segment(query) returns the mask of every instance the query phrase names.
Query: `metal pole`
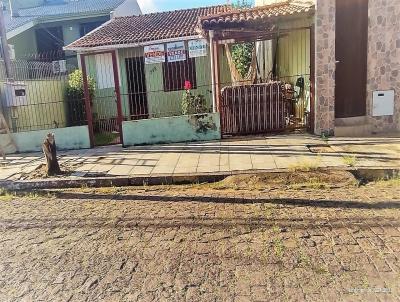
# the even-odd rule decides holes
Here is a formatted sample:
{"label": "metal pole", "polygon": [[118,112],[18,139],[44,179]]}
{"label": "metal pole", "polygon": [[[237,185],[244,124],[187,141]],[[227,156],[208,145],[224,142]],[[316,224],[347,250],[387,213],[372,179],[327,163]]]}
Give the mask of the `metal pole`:
{"label": "metal pole", "polygon": [[86,112],[88,125],[89,135],[91,148],[95,147],[94,146],[94,135],[93,122],[93,118],[91,104],[91,98],[89,90],[89,86],[88,82],[87,73],[86,63],[84,54],[80,54],[81,66],[82,70],[83,82],[84,93],[85,105]]}
{"label": "metal pole", "polygon": [[210,29],[209,34],[210,51],[211,71],[211,77],[212,93],[213,113],[217,112],[216,95],[216,90],[215,71],[215,61],[214,42],[214,31]]}
{"label": "metal pole", "polygon": [[2,57],[4,61],[6,74],[7,79],[9,79],[13,78],[11,67],[11,62],[9,50],[9,46],[7,40],[7,32],[5,26],[3,11],[3,5],[4,4],[0,5],[0,31],[1,47],[1,51]]}
{"label": "metal pole", "polygon": [[124,147],[123,136],[123,132],[122,128],[123,118],[122,106],[121,97],[120,87],[119,72],[118,60],[117,59],[116,51],[112,51],[111,53],[112,57],[113,70],[114,80],[115,91],[117,103],[117,111],[118,115],[117,119],[118,121],[119,131],[121,143]]}

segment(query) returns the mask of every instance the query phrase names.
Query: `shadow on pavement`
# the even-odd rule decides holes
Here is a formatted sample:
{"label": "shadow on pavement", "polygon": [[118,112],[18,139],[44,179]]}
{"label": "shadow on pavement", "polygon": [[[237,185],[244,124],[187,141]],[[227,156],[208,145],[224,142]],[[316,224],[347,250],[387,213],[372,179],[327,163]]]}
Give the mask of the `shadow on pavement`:
{"label": "shadow on pavement", "polygon": [[214,203],[237,204],[271,204],[286,205],[304,207],[329,208],[348,209],[400,209],[400,200],[398,201],[365,202],[357,201],[322,200],[318,199],[313,200],[307,199],[295,199],[285,198],[281,199],[273,198],[257,198],[255,199],[239,197],[211,196],[169,196],[152,194],[144,195],[127,195],[93,194],[69,192],[56,192],[55,195],[61,199],[84,200],[101,200],[124,201],[130,201],[134,202],[139,201],[177,202],[195,202]]}

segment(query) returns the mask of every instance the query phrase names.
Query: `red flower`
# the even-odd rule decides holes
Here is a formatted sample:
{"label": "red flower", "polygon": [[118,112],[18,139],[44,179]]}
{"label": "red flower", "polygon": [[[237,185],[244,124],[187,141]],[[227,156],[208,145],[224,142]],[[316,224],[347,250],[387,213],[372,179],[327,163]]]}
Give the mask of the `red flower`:
{"label": "red flower", "polygon": [[192,89],[192,85],[190,81],[185,81],[185,85],[184,86],[185,90],[191,90]]}

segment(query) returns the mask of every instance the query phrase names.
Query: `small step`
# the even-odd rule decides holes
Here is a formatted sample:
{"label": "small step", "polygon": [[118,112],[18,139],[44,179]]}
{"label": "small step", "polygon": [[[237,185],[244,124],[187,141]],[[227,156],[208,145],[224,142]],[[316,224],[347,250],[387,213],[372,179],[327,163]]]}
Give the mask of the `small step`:
{"label": "small step", "polygon": [[368,122],[368,116],[357,116],[359,117],[339,118],[335,118],[335,136],[340,137],[361,137],[370,136],[372,133],[372,126]]}
{"label": "small step", "polygon": [[362,125],[342,126],[336,126],[335,129],[335,136],[338,137],[363,137],[370,136],[372,133],[372,126],[368,124],[364,124]]}
{"label": "small step", "polygon": [[336,118],[335,121],[335,125],[336,127],[347,126],[363,125],[368,124],[368,117],[366,116],[357,116],[359,117],[340,118]]}

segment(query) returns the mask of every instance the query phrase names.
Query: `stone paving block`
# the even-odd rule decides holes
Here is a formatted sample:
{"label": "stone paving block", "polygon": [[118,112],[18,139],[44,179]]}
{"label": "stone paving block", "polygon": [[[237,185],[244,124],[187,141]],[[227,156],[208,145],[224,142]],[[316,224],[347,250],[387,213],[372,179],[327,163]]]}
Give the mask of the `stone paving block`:
{"label": "stone paving block", "polygon": [[220,154],[218,153],[211,153],[205,152],[207,153],[201,153],[200,156],[199,161],[199,165],[205,165],[209,164],[214,165],[218,165],[220,162]]}
{"label": "stone paving block", "polygon": [[125,176],[129,176],[130,175],[132,170],[135,167],[132,165],[116,165],[118,166],[114,166],[106,173],[109,175]]}
{"label": "stone paving block", "polygon": [[252,168],[251,156],[248,154],[230,154],[229,157],[229,163],[231,170],[251,170]]}
{"label": "stone paving block", "polygon": [[155,168],[152,166],[134,166],[130,173],[132,175],[150,175],[152,171]]}
{"label": "stone paving block", "polygon": [[229,154],[223,153],[221,154],[220,155],[220,160],[219,165],[222,166],[229,166]]}
{"label": "stone paving block", "polygon": [[151,173],[154,174],[172,174],[174,172],[175,166],[171,165],[172,166],[164,165],[166,166],[157,165],[152,171]]}
{"label": "stone paving block", "polygon": [[177,167],[190,167],[197,166],[199,161],[200,155],[201,154],[191,153],[182,153],[179,158],[179,159],[177,163]]}
{"label": "stone paving block", "polygon": [[[361,242],[353,242],[345,237],[354,233],[355,227],[350,230],[347,226],[357,225],[365,235],[365,240],[379,243],[379,236],[386,234],[385,243],[392,238],[399,238],[397,226],[400,211],[392,204],[400,201],[393,193],[398,191],[396,187],[385,188],[372,186],[307,192],[296,190],[277,190],[261,194],[262,200],[254,199],[254,193],[248,190],[234,191],[209,191],[205,186],[202,190],[190,191],[174,187],[145,189],[134,188],[118,193],[117,197],[111,191],[108,199],[104,189],[85,194],[80,188],[54,198],[42,197],[16,197],[12,202],[0,201],[0,237],[3,243],[0,264],[1,301],[65,301],[132,301],[186,301],[307,301],[396,301],[399,294],[399,272],[379,266],[378,262],[390,255],[391,264],[399,265],[398,252],[400,245],[394,246],[394,251],[385,250],[385,254],[365,249]],[[317,197],[327,195],[333,202],[330,207],[320,207],[321,200]],[[339,235],[342,244],[333,245],[335,254],[318,247],[330,246]],[[317,243],[317,247],[308,247],[299,238],[312,239]],[[346,207],[354,200],[363,200],[360,207]],[[310,199],[310,204],[299,206],[292,201]],[[362,249],[354,253],[347,247],[361,244]],[[378,288],[389,288],[390,293],[374,293]],[[372,290],[368,292],[347,293],[349,289]],[[340,262],[356,263],[348,269]],[[270,211],[259,211],[267,202]],[[268,202],[280,199],[280,204]],[[383,221],[389,221],[395,226],[387,225]],[[321,232],[322,221],[325,227]]]}
{"label": "stone paving block", "polygon": [[106,173],[111,170],[114,166],[115,165],[105,164],[95,164],[90,171],[90,173]]}
{"label": "stone paving block", "polygon": [[196,172],[201,173],[205,173],[210,172],[208,173],[219,172],[220,170],[220,169],[219,165],[210,165],[202,166],[198,165],[196,169]]}
{"label": "stone paving block", "polygon": [[173,174],[185,174],[185,173],[189,175],[192,174],[196,173],[197,167],[198,166],[190,166],[182,167],[176,166],[174,170]]}
{"label": "stone paving block", "polygon": [[251,157],[252,165],[253,169],[276,169],[277,167],[275,163],[274,157],[270,155],[251,155]]}
{"label": "stone paving block", "polygon": [[94,168],[95,164],[85,164],[87,163],[84,164],[76,169],[75,171],[78,172],[88,172],[92,169]]}
{"label": "stone paving block", "polygon": [[[190,143],[148,146],[140,146],[124,149],[119,146],[110,146],[93,149],[59,152],[59,162],[76,166],[83,165],[75,169],[74,177],[94,168],[90,164],[98,165],[95,173],[104,173],[109,171],[107,165],[149,166],[155,169],[143,168],[140,174],[150,170],[170,172],[171,168],[156,168],[159,167],[176,167],[177,173],[186,173],[191,174],[199,171],[214,173],[214,171],[223,171],[230,172],[235,171],[258,170],[285,169],[318,164],[322,167],[328,167],[347,168],[342,156],[348,156],[353,154],[357,157],[355,167],[362,167],[391,168],[400,166],[400,138],[354,138],[348,139],[331,138],[329,142],[323,141],[318,137],[309,135],[278,135],[274,136],[251,138],[240,138],[211,142]],[[10,155],[6,164],[1,167],[0,179],[10,178],[12,173],[4,172],[9,167],[21,170],[25,174],[32,172],[38,163],[43,162],[43,154],[35,152],[22,155]],[[316,155],[308,151],[307,145],[328,143],[336,153]],[[118,173],[125,174],[124,169],[114,168]],[[13,179],[18,180],[19,173],[13,173]],[[303,162],[306,157],[308,164]],[[211,167],[205,171],[206,166]],[[105,164],[106,168],[100,166]]]}

